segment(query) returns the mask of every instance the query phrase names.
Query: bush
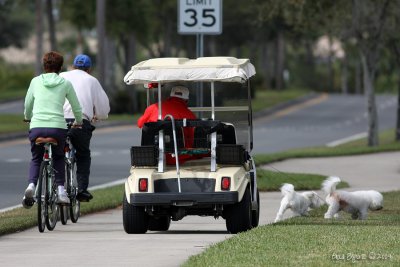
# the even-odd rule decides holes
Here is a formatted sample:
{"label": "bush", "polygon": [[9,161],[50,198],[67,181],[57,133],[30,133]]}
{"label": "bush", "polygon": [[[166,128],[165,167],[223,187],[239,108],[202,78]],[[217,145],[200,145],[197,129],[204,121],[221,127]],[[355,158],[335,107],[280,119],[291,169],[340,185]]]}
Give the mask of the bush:
{"label": "bush", "polygon": [[0,84],[2,85],[0,88],[0,99],[11,99],[20,98],[24,96],[29,86],[30,82],[34,75],[34,70],[31,65],[19,64],[8,64],[4,62],[0,61]]}

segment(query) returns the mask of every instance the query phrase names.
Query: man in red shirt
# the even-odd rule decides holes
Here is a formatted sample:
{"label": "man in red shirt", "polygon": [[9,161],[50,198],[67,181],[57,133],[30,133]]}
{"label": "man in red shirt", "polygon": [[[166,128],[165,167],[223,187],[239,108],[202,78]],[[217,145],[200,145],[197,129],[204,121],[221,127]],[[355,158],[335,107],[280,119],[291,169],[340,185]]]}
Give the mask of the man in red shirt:
{"label": "man in red shirt", "polygon": [[[172,115],[176,119],[196,119],[196,116],[187,108],[189,97],[189,91],[187,87],[181,86],[176,86],[172,88],[170,95],[166,100],[162,101],[161,108],[162,106],[162,120],[168,114]],[[158,119],[158,102],[147,107],[143,115],[138,119],[137,124],[139,128],[143,127],[145,123],[150,122],[156,122]],[[189,148],[193,147],[193,141],[194,131],[193,127],[185,127],[183,130],[185,141],[185,147]],[[183,163],[185,161],[189,159],[188,155],[179,155],[179,161]],[[168,154],[167,157],[167,164],[174,164],[176,159],[171,160]]]}
{"label": "man in red shirt", "polygon": [[[175,119],[196,119],[196,116],[189,110],[187,106],[189,97],[189,91],[187,87],[181,86],[174,86],[171,91],[170,97],[162,102],[162,120],[167,114],[171,114]],[[144,113],[138,120],[137,124],[139,128],[143,127],[144,123],[149,122],[156,122],[158,119],[158,103],[155,103],[146,108]]]}

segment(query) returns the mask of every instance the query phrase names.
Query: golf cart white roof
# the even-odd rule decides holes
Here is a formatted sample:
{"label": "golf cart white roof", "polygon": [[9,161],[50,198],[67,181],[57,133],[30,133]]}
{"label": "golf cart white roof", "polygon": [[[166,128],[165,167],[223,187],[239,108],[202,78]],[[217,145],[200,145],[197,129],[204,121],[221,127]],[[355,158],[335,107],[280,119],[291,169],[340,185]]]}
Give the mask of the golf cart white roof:
{"label": "golf cart white roof", "polygon": [[239,59],[232,57],[202,57],[197,59],[179,58],[156,58],[143,61],[133,66],[129,72],[124,76],[124,82],[129,85],[134,84],[142,84],[156,82],[162,83],[166,82],[187,81],[207,81],[238,82],[243,83],[256,73],[254,66],[250,63],[249,59]]}

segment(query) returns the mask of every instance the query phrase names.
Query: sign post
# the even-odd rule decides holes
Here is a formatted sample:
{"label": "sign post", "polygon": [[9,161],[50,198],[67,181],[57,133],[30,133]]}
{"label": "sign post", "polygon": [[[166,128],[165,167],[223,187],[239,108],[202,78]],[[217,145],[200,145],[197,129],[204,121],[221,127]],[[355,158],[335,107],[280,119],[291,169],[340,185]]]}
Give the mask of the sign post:
{"label": "sign post", "polygon": [[[178,0],[178,34],[196,34],[196,57],[204,57],[204,34],[217,35],[222,33],[222,0]],[[203,103],[203,86],[201,82],[196,93],[197,105],[202,107]]]}

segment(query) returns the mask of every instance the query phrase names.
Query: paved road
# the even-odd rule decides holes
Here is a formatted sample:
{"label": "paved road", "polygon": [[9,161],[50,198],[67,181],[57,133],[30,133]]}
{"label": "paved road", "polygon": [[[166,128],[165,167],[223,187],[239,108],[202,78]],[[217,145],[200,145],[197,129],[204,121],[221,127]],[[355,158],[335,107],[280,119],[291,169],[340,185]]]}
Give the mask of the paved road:
{"label": "paved road", "polygon": [[[368,126],[368,120],[366,100],[363,96],[347,95],[322,95],[322,96],[278,112],[271,116],[259,118],[254,121],[255,128],[254,133],[255,147],[252,153],[268,153],[281,151],[296,148],[326,145],[338,140],[367,132]],[[397,97],[382,94],[377,97],[377,105],[379,121],[378,125],[380,130],[394,128],[396,124]]]}

